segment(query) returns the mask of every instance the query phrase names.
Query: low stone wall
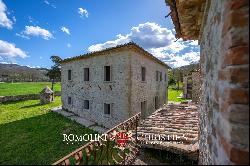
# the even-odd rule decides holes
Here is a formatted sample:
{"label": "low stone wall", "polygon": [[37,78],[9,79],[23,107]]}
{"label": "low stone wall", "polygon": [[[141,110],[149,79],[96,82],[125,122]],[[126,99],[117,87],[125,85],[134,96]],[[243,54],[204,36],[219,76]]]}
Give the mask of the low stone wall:
{"label": "low stone wall", "polygon": [[26,95],[9,96],[0,96],[0,103],[8,102],[13,101],[20,101],[25,100],[38,99],[40,98],[40,94],[28,94]]}
{"label": "low stone wall", "polygon": [[[27,94],[25,95],[8,96],[0,96],[0,103],[15,101],[31,100],[41,99],[40,98],[40,94]],[[60,91],[56,91],[55,94],[55,96],[61,96],[61,92]]]}

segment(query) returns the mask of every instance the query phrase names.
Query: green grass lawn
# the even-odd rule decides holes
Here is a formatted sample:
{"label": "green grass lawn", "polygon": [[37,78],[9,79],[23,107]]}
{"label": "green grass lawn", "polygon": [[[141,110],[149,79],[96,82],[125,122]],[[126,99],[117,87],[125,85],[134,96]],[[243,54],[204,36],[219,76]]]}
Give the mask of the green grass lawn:
{"label": "green grass lawn", "polygon": [[185,99],[177,98],[178,97],[179,97],[182,92],[182,90],[176,90],[169,88],[168,91],[168,101],[180,102],[185,101],[187,101]]}
{"label": "green grass lawn", "polygon": [[56,97],[54,102],[46,105],[40,105],[38,100],[31,100],[15,102],[0,104],[0,165],[5,164],[51,164],[74,150],[87,142],[78,142],[73,144],[66,144],[66,142],[63,142],[63,133],[68,134],[74,134],[81,135],[89,133],[97,133],[92,130],[83,127],[79,124],[68,119],[56,113],[50,111],[49,109],[57,106],[61,105],[60,97]]}
{"label": "green grass lawn", "polygon": [[[49,82],[21,82],[17,83],[0,83],[0,96],[16,95],[29,94],[36,94],[40,92],[45,86],[49,86],[51,89],[51,83]],[[61,87],[60,83],[56,83],[54,87],[54,90],[57,91],[61,91]]]}

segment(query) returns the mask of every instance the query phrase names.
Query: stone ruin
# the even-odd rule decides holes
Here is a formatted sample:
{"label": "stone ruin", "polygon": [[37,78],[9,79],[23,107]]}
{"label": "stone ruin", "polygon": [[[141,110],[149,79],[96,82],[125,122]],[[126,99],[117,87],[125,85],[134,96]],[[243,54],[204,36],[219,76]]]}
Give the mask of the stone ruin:
{"label": "stone ruin", "polygon": [[198,103],[200,99],[201,90],[200,92],[201,86],[201,82],[200,73],[199,71],[196,71],[192,72],[192,73],[188,75],[183,78],[183,98],[187,99],[191,99],[194,102]]}
{"label": "stone ruin", "polygon": [[42,104],[46,104],[51,103],[54,99],[54,93],[47,85],[40,93],[40,103]]}

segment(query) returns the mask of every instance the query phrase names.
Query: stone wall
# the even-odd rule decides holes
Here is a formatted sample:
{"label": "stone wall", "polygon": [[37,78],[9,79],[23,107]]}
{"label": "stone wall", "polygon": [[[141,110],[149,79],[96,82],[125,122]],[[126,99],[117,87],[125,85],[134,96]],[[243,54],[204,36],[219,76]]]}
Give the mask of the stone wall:
{"label": "stone wall", "polygon": [[200,101],[201,89],[201,81],[200,72],[198,71],[194,71],[196,72],[193,72],[189,75],[183,77],[183,98],[190,99],[194,102],[197,103]]}
{"label": "stone wall", "polygon": [[[40,94],[27,94],[23,95],[9,96],[0,96],[0,103],[8,102],[17,101],[29,100],[33,100],[40,99]],[[61,96],[61,92],[60,91],[56,91],[55,94],[55,96]]]}
{"label": "stone wall", "polygon": [[10,96],[0,96],[0,103],[15,101],[19,101],[28,100],[38,99],[40,98],[40,94],[28,94],[24,95]]}
{"label": "stone wall", "polygon": [[187,99],[191,99],[192,97],[192,76],[188,75],[189,76],[184,76],[183,79],[183,88],[182,86],[183,90],[183,98]]}
{"label": "stone wall", "polygon": [[201,107],[199,111],[200,121],[200,164],[249,164],[249,78],[249,21],[249,1],[247,0],[208,0],[205,11],[207,11],[203,20],[203,31],[200,42],[201,48],[201,57],[200,61],[201,65],[202,88]]}
{"label": "stone wall", "polygon": [[[89,119],[99,124],[109,128],[129,118],[129,100],[128,102],[129,89],[128,84],[129,86],[129,56],[128,52],[121,51],[123,52],[115,52],[112,54],[108,54],[70,62],[62,64],[61,81],[62,79],[61,87],[62,85],[62,100],[63,108],[67,109],[81,116]],[[111,78],[113,80],[108,82],[104,81],[104,66],[111,66]],[[112,104],[111,109],[111,116],[104,116],[104,103]],[[84,68],[89,68],[89,72],[90,81],[84,81]],[[83,104],[84,100],[89,100],[90,104],[90,109],[85,109]],[[68,75],[67,71],[70,69],[72,72],[72,79],[70,82],[68,79]],[[72,104],[68,104],[68,97],[72,97]]]}
{"label": "stone wall", "polygon": [[[91,58],[82,59],[65,63],[62,64],[62,98],[63,108],[72,111],[80,116],[82,116],[108,128],[110,128],[134,115],[141,110],[141,99],[131,96],[137,95],[150,96],[151,92],[147,94],[150,90],[145,84],[149,84],[149,80],[150,76],[148,74],[154,73],[158,66],[162,67],[163,65],[156,63],[151,59],[150,61],[144,57],[136,58],[138,56],[136,52],[126,49],[118,51],[113,51],[104,55],[89,57]],[[141,64],[144,64],[146,68],[146,77],[147,83],[142,83],[137,86],[133,85],[133,79],[136,83],[141,77]],[[111,75],[112,81],[108,82],[104,82],[104,66],[111,66]],[[112,103],[111,116],[104,116],[104,103]],[[90,74],[90,81],[84,81],[84,68],[89,68]],[[83,106],[83,100],[90,100],[90,109],[86,110]],[[68,81],[67,73],[68,69],[72,70],[72,80]],[[68,97],[72,97],[72,103],[68,105],[67,101]],[[149,104],[153,100],[153,96],[151,96]],[[155,69],[151,71],[151,67]],[[152,76],[152,80],[156,77]],[[164,86],[162,84],[157,86]],[[152,85],[152,87],[156,85]]]}
{"label": "stone wall", "polygon": [[199,103],[200,99],[201,91],[201,83],[200,72],[198,71],[196,72],[192,72],[192,101],[198,103]]}
{"label": "stone wall", "polygon": [[[141,118],[145,118],[150,115],[156,110],[155,107],[155,97],[158,96],[159,100],[159,106],[163,106],[162,105],[167,103],[168,92],[167,91],[168,82],[167,69],[166,67],[155,62],[146,57],[141,54],[134,52],[131,51],[131,67],[132,73],[131,100],[131,106],[133,114],[141,110],[141,102],[146,101],[147,105],[146,111],[141,113]],[[146,79],[145,81],[141,81],[141,67],[145,67],[146,71]],[[158,79],[158,81],[156,81],[156,71],[161,72],[162,74],[162,80]],[[165,78],[165,74],[166,76],[166,81]]]}

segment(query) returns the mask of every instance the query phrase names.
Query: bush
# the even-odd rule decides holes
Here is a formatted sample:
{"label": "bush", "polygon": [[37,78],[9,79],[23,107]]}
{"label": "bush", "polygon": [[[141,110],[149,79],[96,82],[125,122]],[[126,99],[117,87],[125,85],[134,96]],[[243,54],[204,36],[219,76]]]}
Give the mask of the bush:
{"label": "bush", "polygon": [[170,78],[168,82],[169,85],[175,85],[176,83],[176,81],[172,78]]}

